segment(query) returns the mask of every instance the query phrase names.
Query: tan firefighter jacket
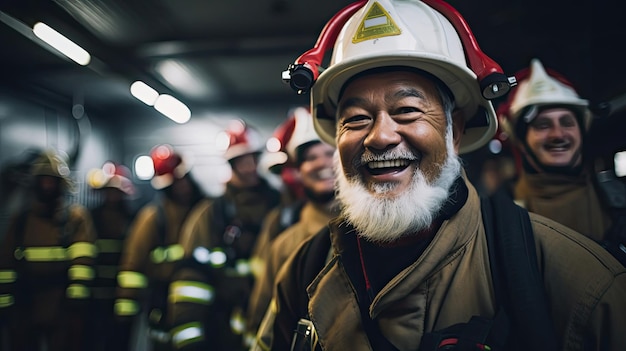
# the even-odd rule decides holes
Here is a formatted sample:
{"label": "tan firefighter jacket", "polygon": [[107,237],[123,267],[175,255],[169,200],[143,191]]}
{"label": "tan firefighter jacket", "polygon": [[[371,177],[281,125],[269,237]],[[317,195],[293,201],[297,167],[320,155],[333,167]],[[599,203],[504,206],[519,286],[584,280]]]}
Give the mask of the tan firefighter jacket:
{"label": "tan firefighter jacket", "polygon": [[[385,285],[373,298],[369,308],[369,314],[385,338],[399,350],[418,350],[424,332],[439,330],[457,323],[466,323],[474,314],[492,318],[496,309],[485,236],[480,209],[480,202],[474,187],[466,181],[469,192],[467,201],[457,213],[443,223],[424,252]],[[623,350],[626,340],[626,269],[606,251],[590,239],[566,227],[546,218],[531,214],[539,267],[543,279],[552,318],[561,350],[583,350],[584,343],[590,343],[593,350]],[[331,222],[332,257],[306,290],[309,297],[308,311],[323,350],[372,350],[364,331],[353,285],[347,275],[342,262],[342,249],[339,238],[350,228],[339,218]],[[300,258],[296,253],[283,267],[277,279],[275,321],[269,331],[260,330],[259,335],[264,333],[274,334],[273,350],[288,350],[296,323],[302,316],[297,313],[299,297],[285,293],[296,285],[299,274],[296,263]],[[385,261],[368,263],[385,265]]]}
{"label": "tan firefighter jacket", "polygon": [[23,311],[18,313],[19,317],[28,319],[35,323],[49,325],[60,320],[60,316],[76,310],[72,305],[84,310],[86,301],[91,297],[90,289],[95,275],[93,266],[97,253],[94,243],[95,234],[90,214],[86,208],[77,204],[59,208],[53,217],[44,215],[45,205],[35,201],[29,210],[12,218],[0,250],[0,311],[14,307]]}
{"label": "tan firefighter jacket", "polygon": [[124,244],[117,280],[118,284],[116,295],[115,310],[116,315],[123,318],[127,318],[137,316],[145,306],[150,310],[149,315],[150,322],[155,325],[167,324],[166,310],[168,289],[175,265],[183,258],[183,250],[179,240],[181,227],[190,209],[189,206],[182,206],[163,196],[158,199],[162,203],[161,211],[155,202],[148,203],[138,213],[131,225],[128,236]]}
{"label": "tan firefighter jacket", "polygon": [[523,173],[517,183],[515,189],[516,202],[531,211],[556,221],[573,229],[597,241],[603,240],[611,222],[607,209],[602,203],[596,191],[592,181],[588,173],[584,173],[578,176],[571,176],[545,173],[529,174]]}
{"label": "tan firefighter jacket", "polygon": [[307,202],[302,209],[300,215],[300,220],[279,234],[270,244],[265,255],[267,261],[264,266],[263,273],[255,282],[251,295],[249,303],[247,323],[247,328],[248,332],[255,334],[260,323],[270,302],[276,275],[281,266],[291,254],[293,254],[299,245],[328,225],[329,220],[332,218],[332,214],[324,207]]}

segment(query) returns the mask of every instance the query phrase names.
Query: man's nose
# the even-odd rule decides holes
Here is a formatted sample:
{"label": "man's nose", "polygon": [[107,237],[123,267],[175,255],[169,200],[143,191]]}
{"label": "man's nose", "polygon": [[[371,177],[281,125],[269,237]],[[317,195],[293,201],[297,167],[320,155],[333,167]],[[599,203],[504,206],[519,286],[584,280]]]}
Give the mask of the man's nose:
{"label": "man's nose", "polygon": [[373,125],[364,142],[364,146],[370,148],[381,150],[383,150],[391,146],[399,144],[402,138],[398,131],[398,124],[386,112],[381,112],[376,117]]}
{"label": "man's nose", "polygon": [[549,132],[549,136],[552,138],[563,138],[565,133],[564,132],[564,128],[563,128],[557,124],[550,128]]}

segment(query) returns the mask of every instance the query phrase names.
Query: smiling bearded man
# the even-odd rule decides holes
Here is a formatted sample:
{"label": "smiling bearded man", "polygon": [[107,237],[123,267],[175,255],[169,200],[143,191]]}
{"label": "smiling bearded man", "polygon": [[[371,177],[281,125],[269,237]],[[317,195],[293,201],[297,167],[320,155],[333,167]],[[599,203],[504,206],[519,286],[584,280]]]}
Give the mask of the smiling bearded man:
{"label": "smiling bearded man", "polygon": [[[435,180],[430,183],[419,168],[415,170],[410,188],[396,197],[382,196],[394,189],[398,185],[392,182],[374,184],[370,192],[358,175],[347,177],[337,151],[334,158],[336,177],[337,197],[342,207],[342,213],[357,230],[362,237],[374,242],[392,242],[402,237],[416,233],[429,227],[449,197],[449,192],[452,186],[461,173],[461,164],[453,146],[452,117],[453,103],[447,94],[438,87],[438,91],[442,100],[447,122],[446,133],[447,158]],[[407,147],[398,147],[378,154],[366,149],[359,158],[353,160],[353,168],[365,166],[371,168],[400,167],[410,162],[419,162],[420,153]]]}
{"label": "smiling bearded man", "polygon": [[[252,350],[317,350],[332,351],[355,350],[433,350],[445,348],[505,350],[621,350],[626,342],[626,313],[611,313],[626,310],[626,270],[601,247],[567,227],[529,212],[529,222],[505,219],[508,230],[495,229],[493,218],[500,214],[482,208],[483,201],[461,167],[459,156],[484,146],[497,131],[496,114],[489,99],[503,95],[514,81],[493,74],[488,60],[469,65],[466,56],[475,61],[486,56],[475,47],[466,27],[454,28],[464,21],[439,2],[433,2],[445,15],[421,1],[370,0],[357,10],[359,3],[337,14],[328,24],[318,46],[298,58],[288,71],[293,88],[300,93],[307,90],[301,83],[311,77],[310,102],[315,130],[323,141],[335,146],[336,190],[342,213],[298,248],[282,266],[274,284],[274,296],[256,340],[272,340]],[[535,260],[540,268],[527,271],[537,279],[531,284],[522,283],[499,296],[499,282],[491,273],[494,267]],[[510,257],[506,251],[490,249],[487,233],[491,228],[495,238],[509,239],[531,227],[532,235],[524,257]],[[532,312],[516,293],[531,287],[546,297],[547,307]],[[327,40],[335,41],[329,67],[314,72],[322,54]],[[520,319],[501,317],[512,305],[525,310]],[[503,274],[514,279],[521,275]],[[535,252],[539,259],[526,255]],[[509,257],[508,263],[497,255]]]}

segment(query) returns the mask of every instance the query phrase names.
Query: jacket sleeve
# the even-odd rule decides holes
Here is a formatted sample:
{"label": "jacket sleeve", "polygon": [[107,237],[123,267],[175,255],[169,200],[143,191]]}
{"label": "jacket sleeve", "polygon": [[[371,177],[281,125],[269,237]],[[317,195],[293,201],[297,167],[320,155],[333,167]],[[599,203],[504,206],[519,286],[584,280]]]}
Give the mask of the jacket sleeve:
{"label": "jacket sleeve", "polygon": [[282,244],[284,241],[280,239],[285,235],[290,235],[293,227],[282,232],[266,249],[265,255],[264,273],[255,280],[252,291],[250,296],[247,314],[247,332],[254,335],[259,327],[269,305],[274,291],[274,285],[276,281],[276,275],[286,258]]}
{"label": "jacket sleeve", "polygon": [[172,344],[175,350],[204,350],[210,348],[210,339],[207,335],[206,319],[210,317],[210,307],[214,300],[215,292],[211,280],[210,270],[198,263],[191,260],[185,260],[186,264],[182,265],[174,274],[169,290],[168,299],[168,309],[171,313],[171,332]]}
{"label": "jacket sleeve", "polygon": [[561,224],[542,216],[530,213],[537,250],[538,262],[544,281],[555,329],[563,350],[623,350],[626,341],[626,268],[602,247],[591,239]]}
{"label": "jacket sleeve", "polygon": [[626,272],[616,276],[613,282],[604,293],[591,313],[589,322],[583,335],[588,335],[586,344],[595,346],[591,350],[622,350],[626,344]]}
{"label": "jacket sleeve", "polygon": [[123,318],[121,319],[131,318],[137,316],[140,312],[141,301],[148,287],[148,280],[146,272],[147,266],[150,259],[150,249],[153,245],[156,228],[156,223],[154,219],[156,215],[156,207],[149,205],[141,210],[131,225],[129,235],[125,241],[120,262],[120,267],[117,279],[118,284],[114,308],[116,316]]}
{"label": "jacket sleeve", "polygon": [[18,278],[16,267],[16,261],[14,256],[14,252],[16,248],[15,236],[17,216],[13,216],[5,234],[0,249],[0,314],[3,318],[0,319],[5,320],[4,316],[8,316],[8,311],[15,305],[16,285]]}
{"label": "jacket sleeve", "polygon": [[184,259],[180,262],[172,277],[168,295],[168,309],[170,316],[172,345],[174,349],[187,351],[209,349],[212,331],[208,330],[207,321],[211,316],[210,312],[215,296],[213,269],[211,260],[212,254],[209,249],[208,226],[208,216],[212,206],[208,199],[196,205],[183,225],[181,232],[180,243],[184,251]]}
{"label": "jacket sleeve", "polygon": [[95,271],[94,267],[97,256],[97,252],[95,244],[96,235],[91,216],[86,208],[76,205],[71,207],[69,220],[67,224],[68,228],[73,234],[67,250],[68,257],[70,264],[68,271],[68,286],[66,292],[67,298],[71,301],[84,301],[91,296],[90,289],[93,283],[95,276]]}
{"label": "jacket sleeve", "polygon": [[271,243],[278,233],[276,232],[280,230],[280,208],[275,208],[266,215],[258,237],[253,248],[251,258],[251,270],[256,280],[263,275],[268,256],[269,250]]}
{"label": "jacket sleeve", "polygon": [[299,312],[302,310],[306,311],[307,306],[301,306],[302,302],[301,296],[306,296],[305,288],[299,284],[300,273],[303,262],[301,251],[290,257],[279,270],[276,277],[276,282],[273,288],[273,298],[258,329],[254,350],[289,350],[293,336],[294,331],[300,318],[305,317]]}

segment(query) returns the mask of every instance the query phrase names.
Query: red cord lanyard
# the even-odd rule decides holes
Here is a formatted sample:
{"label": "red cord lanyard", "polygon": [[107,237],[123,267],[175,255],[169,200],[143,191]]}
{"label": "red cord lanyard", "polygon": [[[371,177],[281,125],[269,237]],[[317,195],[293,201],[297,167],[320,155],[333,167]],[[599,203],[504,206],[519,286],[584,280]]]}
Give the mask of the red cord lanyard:
{"label": "red cord lanyard", "polygon": [[374,298],[374,294],[371,283],[367,274],[364,260],[363,253],[361,246],[360,239],[358,235],[356,235],[357,244],[359,252],[359,256],[362,270],[365,282],[366,290],[371,302]]}

